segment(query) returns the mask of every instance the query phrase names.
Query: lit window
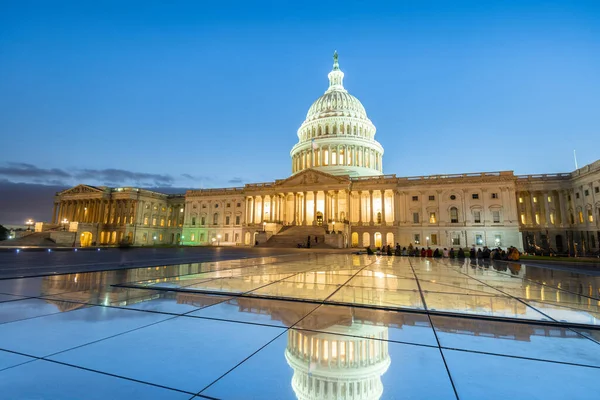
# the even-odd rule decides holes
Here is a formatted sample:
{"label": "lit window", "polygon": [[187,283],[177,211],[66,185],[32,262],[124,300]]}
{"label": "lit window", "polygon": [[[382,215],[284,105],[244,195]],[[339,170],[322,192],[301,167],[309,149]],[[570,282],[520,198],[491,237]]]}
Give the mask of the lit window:
{"label": "lit window", "polygon": [[160,226],[163,227],[164,227],[165,223],[165,221],[163,217],[160,221]]}
{"label": "lit window", "polygon": [[526,223],[526,219],[525,214],[521,214],[520,216],[521,220],[521,224],[525,225]]}
{"label": "lit window", "polygon": [[419,223],[419,213],[413,213],[413,223]]}
{"label": "lit window", "polygon": [[593,214],[592,210],[590,209],[587,210],[588,216],[588,220],[589,222],[593,222],[594,221]]}
{"label": "lit window", "polygon": [[118,217],[117,218],[116,224],[120,224],[121,217],[120,216]]}
{"label": "lit window", "polygon": [[181,207],[180,212],[184,212],[184,208],[182,208]]}
{"label": "lit window", "polygon": [[533,196],[533,202],[536,203],[537,203],[537,196]]}
{"label": "lit window", "polygon": [[555,220],[554,213],[550,213],[550,223],[553,224],[555,223],[554,218]]}
{"label": "lit window", "polygon": [[483,238],[481,234],[477,234],[476,237],[476,244],[479,245],[483,245]]}
{"label": "lit window", "polygon": [[157,222],[156,218],[153,218],[152,222],[153,220],[152,225],[154,225],[154,227],[157,223]]}
{"label": "lit window", "polygon": [[536,213],[535,216],[535,220],[536,224],[540,224],[540,217],[539,213]]}
{"label": "lit window", "polygon": [[420,244],[420,234],[414,234],[414,243],[416,244]]}
{"label": "lit window", "polygon": [[166,209],[165,207],[162,207],[162,210],[163,212],[167,210]]}
{"label": "lit window", "polygon": [[429,223],[434,224],[436,223],[436,216],[435,212],[430,212],[429,215]]}
{"label": "lit window", "polygon": [[144,225],[148,225],[149,220],[148,217],[144,217]]}
{"label": "lit window", "polygon": [[459,246],[460,244],[460,234],[457,233],[453,233],[452,236],[452,245],[455,246]]}
{"label": "lit window", "polygon": [[523,198],[521,197],[519,197],[519,203],[523,203]]}
{"label": "lit window", "polygon": [[474,211],[474,223],[481,223],[481,212],[479,211]]}
{"label": "lit window", "polygon": [[472,199],[479,199],[479,194],[477,193],[473,193],[472,195]]}
{"label": "lit window", "polygon": [[500,223],[500,211],[492,211],[493,223]]}
{"label": "lit window", "polygon": [[431,244],[434,245],[438,245],[437,236],[437,234],[431,234]]}
{"label": "lit window", "polygon": [[168,219],[168,223],[167,224],[169,228],[171,225],[171,221],[172,223],[171,219]]}
{"label": "lit window", "polygon": [[163,234],[160,234],[159,237],[159,241],[161,241],[162,243],[163,238]]}
{"label": "lit window", "polygon": [[584,222],[583,218],[583,214],[580,210],[579,213],[579,222],[582,223]]}
{"label": "lit window", "polygon": [[429,197],[429,201],[434,201],[435,200],[435,196],[434,195],[430,195]]}
{"label": "lit window", "polygon": [[227,232],[224,236],[225,243],[226,242],[230,241],[229,240],[229,235]]}
{"label": "lit window", "polygon": [[502,238],[500,234],[496,234],[495,237],[495,246],[498,247],[502,245]]}
{"label": "lit window", "polygon": [[456,207],[452,207],[451,209],[450,207],[450,215],[451,223],[458,223],[458,210]]}
{"label": "lit window", "polygon": [[147,241],[147,235],[145,232],[142,237],[142,241],[145,242]]}
{"label": "lit window", "polygon": [[552,198],[553,197],[549,196],[548,195],[547,200],[550,204],[552,202]]}
{"label": "lit window", "polygon": [[191,241],[195,241],[195,235],[193,232],[191,235]]}

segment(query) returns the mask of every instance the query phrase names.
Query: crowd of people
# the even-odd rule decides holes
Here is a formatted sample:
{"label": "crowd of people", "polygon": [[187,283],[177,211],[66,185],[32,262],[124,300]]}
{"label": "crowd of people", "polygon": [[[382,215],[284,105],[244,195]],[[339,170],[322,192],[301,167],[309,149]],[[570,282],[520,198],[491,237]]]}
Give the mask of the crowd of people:
{"label": "crowd of people", "polygon": [[369,246],[366,247],[367,254],[371,255],[375,254],[379,255],[396,256],[423,257],[432,258],[486,259],[514,261],[518,261],[520,257],[520,253],[517,248],[511,246],[505,250],[500,247],[491,249],[486,246],[482,248],[477,248],[473,245],[470,250],[461,248],[456,249],[452,248],[436,248],[432,250],[430,247],[424,248],[415,247],[411,244],[407,247],[402,247],[397,243],[394,249],[388,244],[374,250]]}

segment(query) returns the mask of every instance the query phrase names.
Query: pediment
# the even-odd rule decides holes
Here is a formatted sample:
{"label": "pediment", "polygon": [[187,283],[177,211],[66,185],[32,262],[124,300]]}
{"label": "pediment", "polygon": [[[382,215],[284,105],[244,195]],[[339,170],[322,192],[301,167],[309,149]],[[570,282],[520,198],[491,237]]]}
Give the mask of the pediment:
{"label": "pediment", "polygon": [[324,172],[312,169],[307,169],[286,179],[277,181],[275,182],[275,186],[284,187],[308,186],[319,185],[330,185],[349,184],[350,180],[346,177],[335,176]]}
{"label": "pediment", "polygon": [[96,187],[82,184],[81,184],[72,188],[64,190],[64,191],[57,193],[60,195],[80,194],[87,193],[101,193],[105,192],[103,190]]}

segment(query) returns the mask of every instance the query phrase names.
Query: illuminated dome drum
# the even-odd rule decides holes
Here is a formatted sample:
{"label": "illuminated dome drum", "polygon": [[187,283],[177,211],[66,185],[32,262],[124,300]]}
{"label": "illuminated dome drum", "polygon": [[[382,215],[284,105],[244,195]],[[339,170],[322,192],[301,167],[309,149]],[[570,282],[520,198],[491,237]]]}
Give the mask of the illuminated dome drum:
{"label": "illuminated dome drum", "polygon": [[343,85],[344,74],[339,68],[337,51],[334,55],[333,70],[328,74],[329,82],[329,87],[325,93],[313,103],[308,112],[305,120],[298,131],[299,142],[291,149],[292,165],[292,173],[295,174],[305,169],[312,168],[336,175],[365,176],[382,175],[382,164],[383,148],[374,138],[376,129],[367,116],[365,109],[359,100],[347,92]]}

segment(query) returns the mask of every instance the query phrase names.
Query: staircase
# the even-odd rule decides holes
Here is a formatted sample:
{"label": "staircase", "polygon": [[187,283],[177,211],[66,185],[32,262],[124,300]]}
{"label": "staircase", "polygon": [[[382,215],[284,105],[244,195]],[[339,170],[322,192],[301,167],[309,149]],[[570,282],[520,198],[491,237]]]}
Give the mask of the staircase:
{"label": "staircase", "polygon": [[[284,226],[278,234],[272,236],[267,242],[260,245],[257,247],[288,248],[297,248],[299,243],[306,247],[308,236],[311,236],[311,248],[332,248],[324,243],[325,233],[325,229],[320,226]],[[315,243],[315,236],[317,239],[317,243]]]}
{"label": "staircase", "polygon": [[53,247],[57,244],[50,237],[50,232],[33,232],[18,238],[4,241],[0,242],[0,246],[14,247],[15,246],[32,246],[49,247]]}

